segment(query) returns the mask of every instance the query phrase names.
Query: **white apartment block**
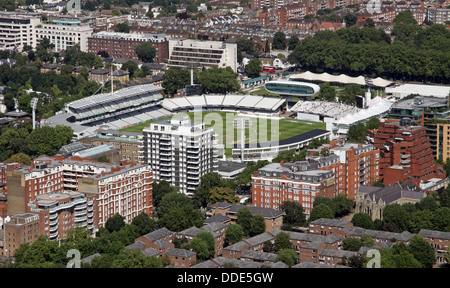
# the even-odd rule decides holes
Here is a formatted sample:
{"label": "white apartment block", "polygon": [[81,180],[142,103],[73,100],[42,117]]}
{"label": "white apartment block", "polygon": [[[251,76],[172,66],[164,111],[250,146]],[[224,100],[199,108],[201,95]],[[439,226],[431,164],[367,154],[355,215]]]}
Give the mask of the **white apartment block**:
{"label": "white apartment block", "polygon": [[233,43],[228,43],[220,41],[206,41],[187,39],[169,39],[169,53],[168,66],[171,67],[192,67],[191,66],[208,68],[215,67],[222,68],[231,67],[235,73],[237,70],[237,44]]}
{"label": "white apartment block", "polygon": [[427,11],[428,20],[435,24],[445,24],[445,23],[450,21],[450,9],[438,8],[428,8]]}
{"label": "white apartment block", "polygon": [[36,38],[38,43],[44,38],[48,38],[52,44],[56,45],[53,50],[57,52],[71,47],[76,44],[80,44],[80,50],[84,52],[88,52],[88,38],[93,34],[93,28],[88,24],[82,24],[81,21],[53,20],[49,23],[43,23],[35,27],[36,34]]}
{"label": "white apartment block", "polygon": [[212,172],[218,160],[214,155],[215,134],[212,128],[206,128],[204,123],[198,123],[192,122],[187,118],[179,119],[163,120],[151,123],[149,127],[143,130],[143,141],[141,159],[144,163],[150,165],[152,169],[154,181],[158,183],[163,180],[167,181],[181,192],[191,196],[200,183],[200,178],[207,173]]}
{"label": "white apartment block", "polygon": [[11,12],[1,12],[0,17],[0,50],[11,50],[22,51],[25,45],[36,47],[36,37],[34,27],[40,23],[40,17],[33,15],[26,15],[18,14]]}
{"label": "white apartment block", "polygon": [[66,49],[79,43],[81,51],[88,52],[88,37],[92,36],[93,30],[92,25],[78,20],[53,20],[47,23],[42,22],[40,16],[34,13],[0,12],[0,49],[21,51],[25,45],[29,45],[35,48],[40,42],[45,37],[49,39],[51,43],[55,45],[53,51],[58,52]]}

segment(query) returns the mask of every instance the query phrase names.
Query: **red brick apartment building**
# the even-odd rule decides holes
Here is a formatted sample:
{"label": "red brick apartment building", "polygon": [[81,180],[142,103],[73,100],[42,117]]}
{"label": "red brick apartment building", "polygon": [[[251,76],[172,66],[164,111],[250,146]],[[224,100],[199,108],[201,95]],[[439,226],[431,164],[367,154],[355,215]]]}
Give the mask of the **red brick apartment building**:
{"label": "red brick apartment building", "polygon": [[343,194],[350,199],[355,199],[356,192],[361,185],[371,185],[378,177],[379,169],[378,165],[379,157],[379,151],[375,149],[373,145],[345,143],[331,145],[329,151],[333,154],[329,156],[310,156],[306,160],[293,163],[272,163],[256,171],[252,178],[252,205],[276,209],[285,201],[293,201],[302,205],[307,215],[310,213],[315,197],[322,196],[332,198]]}
{"label": "red brick apartment building", "polygon": [[301,204],[305,211],[305,214],[309,215],[311,211],[315,197],[320,196],[333,197],[335,189],[335,174],[330,170],[319,170],[319,163],[310,160],[308,161],[300,161],[293,163],[273,163],[269,164],[255,172],[252,177],[252,204],[259,207],[278,209],[284,201],[293,201]]}
{"label": "red brick apartment building", "polygon": [[380,173],[380,177],[383,181],[385,185],[392,185],[399,181],[406,182],[409,180],[420,187],[421,182],[434,178],[445,179],[446,174],[441,165],[435,165],[433,153],[429,139],[426,133],[426,128],[409,119],[396,119],[383,121],[377,130],[368,131],[368,135],[372,140],[375,147],[380,150],[380,159],[379,163]]}
{"label": "red brick apartment building", "polygon": [[152,173],[149,166],[122,161],[118,164],[102,163],[76,157],[65,159],[61,156],[49,157],[43,156],[34,160],[30,166],[24,166],[18,169],[7,171],[7,199],[8,215],[14,215],[28,213],[35,213],[41,215],[41,233],[47,235],[52,239],[62,239],[67,235],[67,231],[77,225],[85,226],[93,232],[106,223],[107,219],[117,213],[122,215],[127,223],[140,213],[152,214]]}
{"label": "red brick apartment building", "polygon": [[153,60],[154,63],[162,63],[169,58],[169,51],[168,42],[165,34],[157,33],[145,33],[141,34],[135,33],[121,33],[101,31],[88,38],[88,52],[96,54],[103,51],[108,53],[109,57],[117,59],[122,59],[139,60],[135,50],[136,47],[144,42],[150,42],[157,52]]}

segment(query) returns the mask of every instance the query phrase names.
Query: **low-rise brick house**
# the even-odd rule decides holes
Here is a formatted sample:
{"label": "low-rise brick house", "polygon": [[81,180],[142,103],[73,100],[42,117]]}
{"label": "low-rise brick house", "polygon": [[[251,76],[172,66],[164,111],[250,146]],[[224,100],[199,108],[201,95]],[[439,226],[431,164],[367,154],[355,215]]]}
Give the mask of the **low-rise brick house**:
{"label": "low-rise brick house", "polygon": [[410,239],[413,235],[411,232],[405,231],[400,233],[384,231],[366,229],[359,227],[353,226],[351,227],[345,228],[341,230],[342,236],[347,237],[355,237],[359,238],[365,234],[370,236],[374,241],[375,246],[383,247],[384,245],[381,244],[391,242],[394,243],[400,243],[408,244]]}
{"label": "low-rise brick house", "polygon": [[276,262],[277,254],[273,253],[256,251],[249,250],[245,250],[241,255],[241,259],[246,261],[250,261],[267,264],[272,264]]}
{"label": "low-rise brick house", "polygon": [[189,250],[176,248],[170,248],[165,252],[165,256],[169,257],[170,264],[174,266],[174,267],[183,268],[188,268],[195,264],[197,260],[196,256],[198,254],[197,253]]}
{"label": "low-rise brick house", "polygon": [[426,241],[430,243],[433,247],[435,249],[437,261],[435,265],[432,267],[437,267],[440,265],[445,263],[444,254],[446,250],[450,243],[450,232],[436,231],[435,230],[421,229],[418,234],[424,237]]}
{"label": "low-rise brick house", "polygon": [[350,222],[336,219],[333,219],[321,218],[311,222],[308,227],[308,233],[324,235],[334,234],[338,234],[341,229],[353,226],[354,225]]}
{"label": "low-rise brick house", "polygon": [[279,210],[270,208],[253,206],[249,205],[235,204],[224,202],[218,202],[208,207],[208,212],[209,216],[213,216],[219,214],[230,217],[228,222],[227,220],[227,224],[236,224],[237,218],[237,212],[243,208],[248,208],[251,212],[253,216],[259,214],[263,216],[265,221],[265,230],[266,232],[270,231],[274,229],[280,229],[283,224],[283,217],[285,213]]}
{"label": "low-rise brick house", "polygon": [[333,249],[325,248],[320,253],[318,259],[318,263],[325,264],[336,265],[340,263],[344,257],[348,259],[349,258],[354,256],[358,256],[358,252],[349,251],[337,249]]}
{"label": "low-rise brick house", "polygon": [[159,256],[164,256],[167,250],[171,248],[174,248],[174,244],[172,243],[174,235],[174,232],[171,231],[164,227],[149,233],[137,238],[134,243],[139,242],[144,243],[143,250],[150,248],[154,249],[159,252]]}
{"label": "low-rise brick house", "polygon": [[263,252],[264,242],[269,241],[274,244],[275,237],[274,235],[268,232],[264,232],[264,233],[242,240],[249,245],[251,250]]}
{"label": "low-rise brick house", "polygon": [[243,252],[250,249],[250,245],[243,241],[241,241],[223,248],[222,257],[232,259],[241,259]]}
{"label": "low-rise brick house", "polygon": [[175,237],[179,239],[186,239],[188,243],[193,240],[196,235],[201,232],[209,232],[213,235],[215,244],[215,257],[216,257],[222,254],[223,245],[224,245],[225,232],[227,225],[222,223],[217,222],[213,222],[206,225],[200,228],[196,227],[191,227],[182,231],[175,233]]}
{"label": "low-rise brick house", "polygon": [[201,230],[211,232],[214,236],[215,243],[216,247],[215,248],[215,257],[222,255],[223,248],[224,244],[225,234],[227,225],[223,223],[217,222],[212,222],[200,228]]}

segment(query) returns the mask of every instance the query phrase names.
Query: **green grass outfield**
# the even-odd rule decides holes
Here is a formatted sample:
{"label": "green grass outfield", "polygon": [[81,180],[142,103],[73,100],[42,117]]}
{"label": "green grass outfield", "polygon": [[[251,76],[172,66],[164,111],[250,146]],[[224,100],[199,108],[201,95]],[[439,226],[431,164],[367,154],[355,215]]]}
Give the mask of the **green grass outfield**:
{"label": "green grass outfield", "polygon": [[226,157],[231,156],[231,145],[235,143],[241,143],[241,134],[239,129],[233,129],[234,119],[239,118],[249,119],[252,124],[250,128],[246,128],[245,135],[245,143],[254,143],[285,139],[300,134],[316,129],[325,129],[325,123],[293,119],[291,118],[281,118],[281,120],[276,120],[261,118],[240,116],[236,113],[232,112],[218,111],[206,111],[201,112],[191,112],[179,113],[166,117],[144,122],[136,125],[120,129],[122,131],[136,132],[141,133],[143,129],[149,127],[150,123],[165,119],[178,118],[189,116],[192,121],[200,121],[197,118],[206,123],[206,127],[212,127],[222,140],[221,144],[226,144]]}

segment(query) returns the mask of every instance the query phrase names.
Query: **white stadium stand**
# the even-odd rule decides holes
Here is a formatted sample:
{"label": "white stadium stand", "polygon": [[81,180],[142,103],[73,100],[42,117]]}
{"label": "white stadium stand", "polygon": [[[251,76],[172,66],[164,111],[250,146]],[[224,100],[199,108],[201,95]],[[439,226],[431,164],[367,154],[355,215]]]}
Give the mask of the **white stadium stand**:
{"label": "white stadium stand", "polygon": [[217,109],[221,109],[237,111],[244,110],[242,111],[264,112],[262,111],[274,113],[278,111],[286,100],[278,97],[266,97],[254,95],[204,95],[202,96],[198,96],[180,97],[167,99],[167,98],[162,101],[162,107],[172,112],[190,110],[196,109],[200,107],[203,109],[208,109],[212,108]]}

